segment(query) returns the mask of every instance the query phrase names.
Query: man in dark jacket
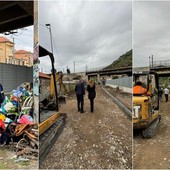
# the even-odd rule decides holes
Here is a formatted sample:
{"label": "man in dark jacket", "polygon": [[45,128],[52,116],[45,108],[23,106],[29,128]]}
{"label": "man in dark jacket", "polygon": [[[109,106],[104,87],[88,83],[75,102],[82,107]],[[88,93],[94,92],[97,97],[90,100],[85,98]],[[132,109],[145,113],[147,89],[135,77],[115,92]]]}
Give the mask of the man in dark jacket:
{"label": "man in dark jacket", "polygon": [[84,105],[84,101],[85,89],[83,80],[80,78],[79,82],[75,85],[75,90],[77,98],[77,102],[78,112],[84,113],[84,107],[83,109]]}
{"label": "man in dark jacket", "polygon": [[5,98],[3,88],[3,87],[0,83],[0,107],[1,105],[1,104],[4,100]]}

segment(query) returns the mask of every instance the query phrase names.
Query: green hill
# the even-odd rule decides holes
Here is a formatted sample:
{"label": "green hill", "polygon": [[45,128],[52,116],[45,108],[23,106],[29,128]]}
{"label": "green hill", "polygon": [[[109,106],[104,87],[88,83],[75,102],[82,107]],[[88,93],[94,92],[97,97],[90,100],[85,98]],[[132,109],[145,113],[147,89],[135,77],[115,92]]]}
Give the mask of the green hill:
{"label": "green hill", "polygon": [[132,48],[131,50],[122,55],[116,60],[111,64],[108,66],[104,68],[104,70],[107,69],[113,69],[117,68],[128,67],[132,66]]}

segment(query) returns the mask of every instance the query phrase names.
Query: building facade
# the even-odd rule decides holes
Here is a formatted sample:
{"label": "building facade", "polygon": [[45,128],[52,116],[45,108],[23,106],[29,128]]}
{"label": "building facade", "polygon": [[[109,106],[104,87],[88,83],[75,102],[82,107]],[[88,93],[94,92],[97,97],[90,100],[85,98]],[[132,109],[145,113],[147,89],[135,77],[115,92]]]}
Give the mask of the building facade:
{"label": "building facade", "polygon": [[4,63],[18,65],[26,66],[31,67],[33,66],[33,53],[30,52],[25,50],[19,50],[15,51],[14,47],[14,43],[9,40],[6,38],[2,36],[0,36],[0,63]]}
{"label": "building facade", "polygon": [[6,38],[2,36],[0,38],[0,63],[9,63],[13,62],[11,61],[14,56],[13,57],[14,43],[9,40]]}
{"label": "building facade", "polygon": [[33,53],[23,50],[17,50],[14,54],[15,57],[14,62],[13,64],[17,65],[21,65],[30,67],[33,66]]}

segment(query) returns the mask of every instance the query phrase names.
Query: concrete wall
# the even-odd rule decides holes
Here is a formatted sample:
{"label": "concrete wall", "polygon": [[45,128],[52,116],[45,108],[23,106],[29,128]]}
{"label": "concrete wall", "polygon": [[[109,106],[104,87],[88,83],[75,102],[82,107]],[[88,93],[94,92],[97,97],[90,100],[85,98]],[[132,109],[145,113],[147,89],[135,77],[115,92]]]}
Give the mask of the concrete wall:
{"label": "concrete wall", "polygon": [[108,80],[106,80],[106,85],[114,88],[120,87],[118,88],[124,92],[131,93],[132,93],[132,77],[121,77],[123,78]]}

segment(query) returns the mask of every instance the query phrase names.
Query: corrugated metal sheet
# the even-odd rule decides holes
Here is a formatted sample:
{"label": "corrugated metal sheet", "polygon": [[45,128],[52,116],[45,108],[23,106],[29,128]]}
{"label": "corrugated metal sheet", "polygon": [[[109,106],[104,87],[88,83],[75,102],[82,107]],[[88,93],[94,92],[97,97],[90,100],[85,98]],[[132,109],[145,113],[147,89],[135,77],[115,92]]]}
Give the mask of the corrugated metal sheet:
{"label": "corrugated metal sheet", "polygon": [[33,68],[31,67],[27,67],[14,65],[8,64],[0,63],[0,82],[3,86],[4,90],[5,93],[10,92],[18,86],[24,82],[33,82]]}

